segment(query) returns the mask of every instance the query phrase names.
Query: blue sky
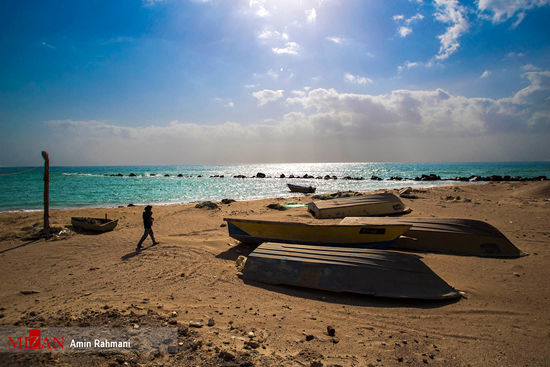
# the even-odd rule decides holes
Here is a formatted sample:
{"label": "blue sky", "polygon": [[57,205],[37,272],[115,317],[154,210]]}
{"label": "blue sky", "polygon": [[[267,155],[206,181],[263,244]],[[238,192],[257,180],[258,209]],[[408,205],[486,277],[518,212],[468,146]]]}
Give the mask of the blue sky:
{"label": "blue sky", "polygon": [[0,5],[0,122],[3,132],[0,138],[0,165],[40,165],[40,150],[49,150],[53,164],[62,165],[376,161],[550,160],[550,56],[550,0],[481,0],[477,1],[421,0],[369,1],[341,0],[137,0],[133,1],[3,1]]}

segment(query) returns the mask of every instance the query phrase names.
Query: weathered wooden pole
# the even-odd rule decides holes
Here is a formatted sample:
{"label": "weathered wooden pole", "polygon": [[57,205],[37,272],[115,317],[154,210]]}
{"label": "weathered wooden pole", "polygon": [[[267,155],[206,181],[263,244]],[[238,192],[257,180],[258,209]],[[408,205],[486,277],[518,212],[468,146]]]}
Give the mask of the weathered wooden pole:
{"label": "weathered wooden pole", "polygon": [[44,235],[47,239],[50,235],[49,216],[49,156],[47,151],[42,151],[41,154],[45,161],[44,168]]}

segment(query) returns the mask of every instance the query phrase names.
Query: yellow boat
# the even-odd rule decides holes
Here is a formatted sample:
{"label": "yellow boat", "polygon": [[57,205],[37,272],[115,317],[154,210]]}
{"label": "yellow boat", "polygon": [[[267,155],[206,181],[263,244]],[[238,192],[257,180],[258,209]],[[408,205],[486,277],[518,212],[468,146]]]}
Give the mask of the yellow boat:
{"label": "yellow boat", "polygon": [[333,218],[338,218],[362,216],[378,216],[397,215],[409,213],[411,210],[405,207],[402,201],[396,195],[389,193],[382,193],[380,194],[363,195],[346,198],[341,198],[330,200],[322,200],[309,203],[308,210],[313,216],[320,219]]}
{"label": "yellow boat", "polygon": [[411,225],[399,224],[349,225],[307,224],[303,223],[227,218],[223,218],[228,224],[228,231],[230,236],[244,243],[257,244],[264,242],[291,243],[311,245],[324,245],[354,247],[386,248],[401,235],[409,229]]}

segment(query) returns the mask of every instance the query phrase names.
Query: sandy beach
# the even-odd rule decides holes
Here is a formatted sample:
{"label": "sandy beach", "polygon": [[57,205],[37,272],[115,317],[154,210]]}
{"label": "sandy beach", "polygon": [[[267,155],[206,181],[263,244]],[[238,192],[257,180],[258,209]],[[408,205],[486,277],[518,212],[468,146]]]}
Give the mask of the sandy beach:
{"label": "sandy beach", "polygon": [[[0,327],[79,326],[177,326],[180,332],[180,344],[176,354],[78,354],[2,355],[2,365],[54,364],[58,365],[257,366],[550,366],[550,290],[547,285],[550,262],[550,182],[537,182],[472,184],[417,190],[415,199],[402,199],[414,211],[408,216],[460,217],[486,221],[499,229],[518,247],[530,255],[515,259],[501,259],[421,253],[422,261],[449,284],[464,292],[464,298],[450,302],[406,301],[278,286],[245,284],[237,275],[235,260],[253,250],[230,238],[223,217],[294,220],[310,223],[317,221],[303,208],[280,211],[267,208],[270,203],[286,203],[290,199],[270,199],[219,204],[219,209],[197,208],[192,204],[153,207],[155,237],[162,243],[134,256],[133,251],[143,231],[141,215],[144,207],[92,208],[51,211],[51,225],[68,227],[72,216],[108,217],[120,220],[114,231],[97,235],[69,232],[59,238],[32,240],[26,238],[42,226],[42,212],[0,212],[0,265],[4,279],[0,291]],[[291,200],[307,204],[312,198],[301,196]],[[334,338],[326,333],[329,325],[336,329]],[[191,321],[201,322],[201,328],[189,327]],[[211,317],[215,325],[206,325]]]}

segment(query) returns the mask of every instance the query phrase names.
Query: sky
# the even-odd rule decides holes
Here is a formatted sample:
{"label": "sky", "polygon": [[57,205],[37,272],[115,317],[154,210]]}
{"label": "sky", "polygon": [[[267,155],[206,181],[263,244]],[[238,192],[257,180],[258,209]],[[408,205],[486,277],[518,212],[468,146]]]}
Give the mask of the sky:
{"label": "sky", "polygon": [[550,0],[488,0],[466,1],[440,0],[245,0],[21,1],[3,0],[0,9],[0,166],[34,166],[42,164],[41,150],[49,151],[52,165],[116,165],[317,162],[503,161],[550,160]]}

